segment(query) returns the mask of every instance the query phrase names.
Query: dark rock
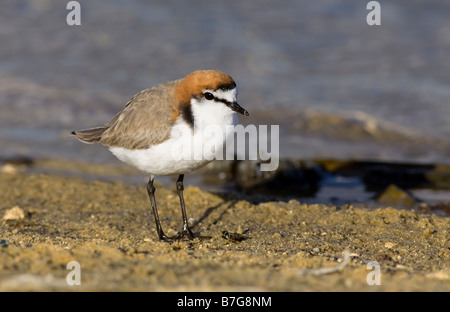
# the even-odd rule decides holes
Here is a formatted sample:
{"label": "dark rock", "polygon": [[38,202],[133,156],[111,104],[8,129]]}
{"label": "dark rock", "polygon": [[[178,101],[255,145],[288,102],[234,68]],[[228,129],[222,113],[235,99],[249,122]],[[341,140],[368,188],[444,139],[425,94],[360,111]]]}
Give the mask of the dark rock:
{"label": "dark rock", "polygon": [[397,207],[402,206],[407,207],[411,207],[415,206],[418,202],[411,194],[395,185],[390,185],[382,192],[375,197],[378,203],[392,206]]}

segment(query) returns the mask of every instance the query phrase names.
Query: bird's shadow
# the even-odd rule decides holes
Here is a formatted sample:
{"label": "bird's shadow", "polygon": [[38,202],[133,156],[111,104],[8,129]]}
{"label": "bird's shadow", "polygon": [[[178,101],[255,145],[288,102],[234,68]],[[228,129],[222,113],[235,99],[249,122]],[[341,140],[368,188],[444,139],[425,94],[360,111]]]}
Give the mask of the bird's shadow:
{"label": "bird's shadow", "polygon": [[[218,204],[212,207],[207,208],[203,215],[197,220],[192,224],[192,228],[196,229],[196,228],[204,222],[212,213],[218,209],[222,208],[225,204],[226,206],[217,218],[210,223],[214,225],[216,224],[220,221],[228,210],[234,206],[237,202],[237,200],[232,200],[230,201],[225,201]],[[210,238],[212,237],[204,236],[199,236],[197,237],[204,238]]]}

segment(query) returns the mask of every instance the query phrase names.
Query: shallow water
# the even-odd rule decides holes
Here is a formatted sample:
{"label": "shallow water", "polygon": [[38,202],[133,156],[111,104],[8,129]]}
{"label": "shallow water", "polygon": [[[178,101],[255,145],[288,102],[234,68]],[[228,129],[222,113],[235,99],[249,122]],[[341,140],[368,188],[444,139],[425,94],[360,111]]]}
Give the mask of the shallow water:
{"label": "shallow water", "polygon": [[203,1],[136,1],[114,0],[80,1],[82,9],[81,26],[67,26],[65,3],[46,0],[2,1],[0,16],[0,134],[1,154],[7,156],[20,154],[34,157],[65,158],[102,163],[117,162],[105,147],[79,144],[69,137],[70,130],[99,125],[109,121],[135,93],[160,82],[179,78],[194,70],[202,68],[216,68],[231,74],[237,82],[240,90],[239,101],[251,114],[249,118],[240,118],[246,124],[279,124],[281,129],[280,146],[281,157],[312,158],[365,159],[425,163],[449,163],[450,100],[450,3],[446,1],[390,1],[381,3],[381,26],[367,26],[365,1],[321,1],[317,2],[283,1],[274,5],[272,1],[248,1],[207,3]]}

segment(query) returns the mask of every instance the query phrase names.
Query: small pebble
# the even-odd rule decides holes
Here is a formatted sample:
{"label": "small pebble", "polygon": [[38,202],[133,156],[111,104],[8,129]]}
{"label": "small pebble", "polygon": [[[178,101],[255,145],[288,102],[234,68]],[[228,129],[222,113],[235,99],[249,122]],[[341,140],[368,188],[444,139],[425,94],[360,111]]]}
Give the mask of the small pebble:
{"label": "small pebble", "polygon": [[283,236],[279,233],[274,233],[272,236],[272,238],[277,239],[281,239],[282,237]]}
{"label": "small pebble", "polygon": [[387,242],[386,242],[384,246],[387,248],[389,248],[389,249],[394,247],[396,244],[397,243]]}
{"label": "small pebble", "polygon": [[3,220],[17,220],[24,219],[25,217],[25,213],[23,209],[22,209],[18,206],[14,206],[13,208],[9,209],[6,211],[4,217],[3,215]]}
{"label": "small pebble", "polygon": [[248,238],[243,235],[238,233],[231,233],[227,231],[222,231],[222,238],[230,240],[236,242],[240,242]]}
{"label": "small pebble", "polygon": [[0,172],[3,173],[9,174],[13,174],[17,173],[18,170],[17,169],[14,165],[10,164],[6,164],[4,165],[0,168]]}

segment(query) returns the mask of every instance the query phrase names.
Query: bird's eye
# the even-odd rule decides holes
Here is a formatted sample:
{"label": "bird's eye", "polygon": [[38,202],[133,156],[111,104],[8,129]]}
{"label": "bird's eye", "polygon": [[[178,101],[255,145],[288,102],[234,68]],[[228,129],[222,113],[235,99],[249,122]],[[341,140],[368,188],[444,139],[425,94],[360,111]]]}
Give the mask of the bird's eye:
{"label": "bird's eye", "polygon": [[213,94],[209,92],[205,92],[204,95],[205,99],[209,100],[213,100],[214,99],[214,95]]}

